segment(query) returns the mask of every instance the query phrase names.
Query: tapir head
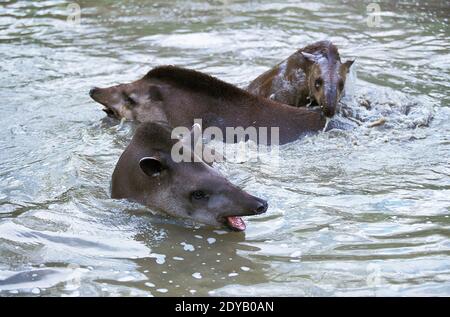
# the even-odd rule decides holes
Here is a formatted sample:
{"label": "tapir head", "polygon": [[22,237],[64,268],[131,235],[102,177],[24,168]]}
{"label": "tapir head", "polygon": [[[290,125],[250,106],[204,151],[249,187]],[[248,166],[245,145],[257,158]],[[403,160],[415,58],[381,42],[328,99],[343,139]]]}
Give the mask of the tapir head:
{"label": "tapir head", "polygon": [[339,102],[343,94],[347,75],[354,61],[353,60],[349,60],[342,64],[337,51],[332,51],[327,55],[316,55],[303,52],[301,53],[308,66],[307,77],[310,94],[310,97],[314,99],[321,108],[326,117],[332,117],[335,113]]}
{"label": "tapir head", "polygon": [[127,118],[125,119],[131,120],[148,121],[144,119],[147,117],[152,120],[163,118],[158,118],[158,114],[152,113],[151,106],[162,99],[159,91],[157,87],[149,84],[145,78],[143,78],[133,82],[124,84],[119,84],[114,86],[103,88],[96,87],[91,89],[89,93],[92,99],[104,106],[103,112],[104,110],[108,116],[118,119]]}
{"label": "tapir head", "polygon": [[[117,164],[113,177],[112,188],[113,198],[126,198],[137,201],[175,217],[188,218],[198,222],[214,226],[227,226],[233,230],[240,231],[245,230],[245,224],[241,217],[265,213],[269,205],[264,200],[253,196],[240,189],[231,183],[217,171],[203,161],[192,152],[191,147],[186,140],[191,138],[193,133],[189,133],[181,139],[172,140],[171,130],[163,125],[149,122],[141,125],[137,130],[134,137]],[[178,154],[180,150],[188,152],[191,160],[186,162],[174,157],[174,151]]]}

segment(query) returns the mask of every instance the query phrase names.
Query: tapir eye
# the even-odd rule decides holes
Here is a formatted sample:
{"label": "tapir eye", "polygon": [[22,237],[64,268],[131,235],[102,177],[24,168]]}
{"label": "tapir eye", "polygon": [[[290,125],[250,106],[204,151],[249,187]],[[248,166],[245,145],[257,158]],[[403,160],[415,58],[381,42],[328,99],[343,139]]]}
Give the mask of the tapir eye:
{"label": "tapir eye", "polygon": [[127,103],[129,105],[135,105],[136,103],[136,101],[127,94],[125,93],[123,93],[123,98],[126,104]]}
{"label": "tapir eye", "polygon": [[318,78],[317,80],[316,78],[315,84],[315,88],[318,89],[322,86],[323,82],[324,81],[320,78]]}
{"label": "tapir eye", "polygon": [[196,200],[200,200],[207,199],[208,197],[208,196],[205,192],[201,190],[193,191],[191,195],[192,199]]}

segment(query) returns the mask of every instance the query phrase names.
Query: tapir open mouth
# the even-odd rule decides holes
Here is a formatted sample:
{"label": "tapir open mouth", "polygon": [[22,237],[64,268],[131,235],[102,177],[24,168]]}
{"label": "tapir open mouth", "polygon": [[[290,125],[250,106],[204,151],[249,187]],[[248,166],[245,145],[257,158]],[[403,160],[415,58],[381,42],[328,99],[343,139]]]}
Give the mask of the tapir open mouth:
{"label": "tapir open mouth", "polygon": [[246,229],[246,225],[244,221],[241,217],[237,216],[227,216],[229,217],[225,217],[226,224],[228,228],[234,231],[243,231]]}
{"label": "tapir open mouth", "polygon": [[218,222],[222,223],[223,225],[224,226],[233,231],[243,231],[246,229],[246,225],[244,221],[241,216],[225,216],[218,219]]}
{"label": "tapir open mouth", "polygon": [[107,115],[108,117],[116,119],[119,119],[119,116],[110,108],[106,107],[101,110],[104,111]]}
{"label": "tapir open mouth", "polygon": [[239,216],[231,214],[232,215],[223,215],[222,218],[218,219],[218,221],[222,223],[230,229],[234,231],[243,231],[246,229],[246,225],[243,219],[242,220],[242,216],[254,216],[262,214],[266,212],[268,208],[268,204],[265,200],[259,199],[257,198],[258,205],[254,207],[254,209],[245,213],[241,213]]}

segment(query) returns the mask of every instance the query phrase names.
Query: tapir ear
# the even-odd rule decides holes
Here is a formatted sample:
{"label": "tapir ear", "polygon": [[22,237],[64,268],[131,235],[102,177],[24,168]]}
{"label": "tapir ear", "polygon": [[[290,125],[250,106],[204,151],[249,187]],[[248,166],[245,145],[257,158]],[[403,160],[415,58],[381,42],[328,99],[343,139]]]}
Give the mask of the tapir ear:
{"label": "tapir ear", "polygon": [[347,71],[348,72],[355,61],[356,60],[348,60],[343,64]]}
{"label": "tapir ear", "polygon": [[316,56],[312,54],[304,52],[301,52],[302,56],[306,59],[306,61],[313,63],[317,62],[316,61]]}
{"label": "tapir ear", "polygon": [[165,168],[164,164],[163,164],[159,158],[155,157],[144,157],[139,161],[139,165],[142,171],[147,175],[151,177],[158,176]]}

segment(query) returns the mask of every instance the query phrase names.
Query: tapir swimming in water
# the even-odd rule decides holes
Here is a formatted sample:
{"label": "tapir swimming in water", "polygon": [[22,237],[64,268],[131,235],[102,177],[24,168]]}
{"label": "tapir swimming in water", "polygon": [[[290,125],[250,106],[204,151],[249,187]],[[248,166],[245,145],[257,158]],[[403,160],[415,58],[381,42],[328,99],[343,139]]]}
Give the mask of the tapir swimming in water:
{"label": "tapir swimming in water", "polygon": [[[107,88],[93,88],[90,92],[90,96],[105,107],[104,111],[110,116],[120,119],[124,118],[140,122],[151,121],[161,121],[166,122],[173,127],[191,127],[194,123],[194,119],[202,119],[202,129],[210,127],[217,127],[225,133],[228,127],[257,128],[267,128],[267,144],[283,144],[294,141],[304,135],[323,130],[327,121],[320,111],[315,111],[304,108],[296,108],[254,95],[244,90],[203,73],[173,66],[162,66],[153,69],[142,78],[131,83],[118,85]],[[273,142],[274,138],[271,134],[272,128],[278,128],[279,139]],[[261,143],[259,137],[256,143]]]}
{"label": "tapir swimming in water", "polygon": [[179,161],[173,157],[172,148],[179,142],[189,154],[195,157],[196,153],[192,149],[192,145],[199,140],[193,140],[195,127],[180,140],[176,138],[172,139],[172,128],[163,123],[147,122],[139,125],[131,141],[119,159],[112,176],[112,198],[123,199],[128,199],[148,206],[171,216],[191,219],[198,222],[214,226],[227,226],[234,231],[243,231],[247,227],[241,217],[261,214],[267,211],[268,205],[266,201],[249,194],[232,184],[217,171],[196,156],[196,160]]}
{"label": "tapir swimming in water", "polygon": [[354,61],[350,59],[342,64],[337,47],[329,41],[320,41],[307,46],[299,50],[277,65],[264,73],[251,82],[247,88],[248,91],[256,95],[271,99],[281,103],[297,107],[306,106],[312,104],[318,105],[326,116],[331,118],[335,113],[339,102],[344,93],[344,89],[347,75]]}

